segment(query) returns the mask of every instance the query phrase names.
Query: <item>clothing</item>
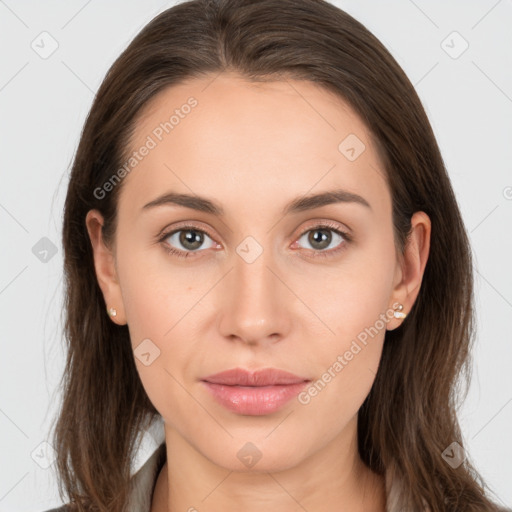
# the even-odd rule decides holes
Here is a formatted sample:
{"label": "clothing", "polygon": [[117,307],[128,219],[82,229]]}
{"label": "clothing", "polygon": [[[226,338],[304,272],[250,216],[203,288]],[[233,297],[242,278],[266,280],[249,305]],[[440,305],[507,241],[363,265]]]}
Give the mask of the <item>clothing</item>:
{"label": "clothing", "polygon": [[[153,446],[157,446],[144,464],[134,473],[131,479],[131,489],[127,508],[127,512],[150,512],[152,497],[158,475],[166,460],[166,450],[165,437],[162,430],[153,435]],[[398,478],[392,476],[391,471],[387,471],[385,476],[386,488],[386,512],[404,512],[404,508],[401,502],[400,482]],[[48,512],[69,512],[69,508],[65,505],[64,506],[45,511]],[[502,507],[501,512],[512,512],[512,509]],[[427,506],[423,511],[417,512],[430,512]]]}
{"label": "clothing", "polygon": [[[166,460],[166,445],[163,441],[138,471],[131,477],[131,489],[127,508],[127,512],[150,512],[152,496],[157,477]],[[68,504],[63,506],[45,511],[48,512],[69,512]]]}

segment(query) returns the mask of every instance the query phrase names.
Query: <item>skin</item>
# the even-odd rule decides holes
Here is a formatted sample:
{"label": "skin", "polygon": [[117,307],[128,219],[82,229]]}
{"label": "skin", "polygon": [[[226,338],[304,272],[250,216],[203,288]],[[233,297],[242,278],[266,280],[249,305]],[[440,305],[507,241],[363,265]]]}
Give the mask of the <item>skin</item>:
{"label": "skin", "polygon": [[[393,241],[391,199],[381,163],[366,126],[342,99],[312,83],[294,80],[254,84],[233,73],[191,80],[163,91],[148,104],[138,120],[129,148],[139,148],[149,134],[191,95],[199,104],[124,178],[118,208],[119,218],[114,247],[108,249],[101,238],[102,214],[92,209],[85,220],[94,252],[96,274],[107,305],[118,310],[114,322],[128,325],[133,349],[148,337],[161,354],[147,366],[134,358],[144,388],[165,422],[167,461],[159,475],[152,500],[152,512],[197,510],[220,511],[385,511],[385,481],[362,463],[357,450],[357,413],[372,386],[379,364],[386,330],[397,328],[403,320],[391,318],[323,389],[305,405],[294,399],[277,412],[261,416],[242,415],[226,410],[211,397],[199,379],[229,368],[280,368],[316,382],[361,333],[399,302],[407,314],[417,297],[428,256],[431,226],[427,214],[416,211],[411,220],[413,231],[403,255],[396,252]],[[342,187],[367,199],[371,209],[356,203],[337,203],[283,216],[282,207],[294,198]],[[142,206],[168,191],[197,194],[216,201],[226,210],[223,217],[170,204],[142,211]],[[164,227],[169,232],[182,221],[194,222],[196,228],[209,230],[198,250],[180,243],[179,234],[158,243],[157,236]],[[337,147],[348,134],[355,134],[365,145],[365,150],[352,162]],[[251,235],[264,251],[250,264],[235,251]],[[237,458],[238,451],[249,441],[261,452],[261,459],[250,469]],[[319,222],[327,220],[353,235],[351,243],[329,230],[314,231]],[[165,244],[191,254],[187,259],[167,254]],[[314,253],[331,251],[331,257],[314,257]],[[319,244],[321,232],[331,239]]]}

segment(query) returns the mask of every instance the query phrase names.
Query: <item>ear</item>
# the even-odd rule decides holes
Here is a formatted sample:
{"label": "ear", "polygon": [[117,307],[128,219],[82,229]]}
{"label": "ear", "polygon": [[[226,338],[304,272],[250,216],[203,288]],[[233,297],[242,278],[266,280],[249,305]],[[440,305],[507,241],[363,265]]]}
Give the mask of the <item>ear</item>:
{"label": "ear", "polygon": [[[104,298],[107,308],[115,308],[117,313],[115,317],[110,317],[113,322],[120,325],[126,325],[124,305],[122,298],[121,289],[118,281],[115,263],[115,257],[111,249],[105,245],[103,238],[102,229],[104,222],[102,214],[97,210],[90,210],[86,216],[86,225],[93,249],[93,253],[96,276]],[[104,312],[107,316],[107,311]]]}
{"label": "ear", "polygon": [[[397,263],[395,275],[395,282],[392,297],[393,303],[388,307],[393,310],[393,304],[400,303],[403,305],[402,313],[408,314],[414,304],[419,293],[424,272],[429,255],[431,228],[431,220],[425,212],[420,211],[415,213],[411,218],[411,232],[407,239],[407,242],[403,253]],[[403,319],[393,317],[388,323],[387,330],[392,330],[400,325]]]}

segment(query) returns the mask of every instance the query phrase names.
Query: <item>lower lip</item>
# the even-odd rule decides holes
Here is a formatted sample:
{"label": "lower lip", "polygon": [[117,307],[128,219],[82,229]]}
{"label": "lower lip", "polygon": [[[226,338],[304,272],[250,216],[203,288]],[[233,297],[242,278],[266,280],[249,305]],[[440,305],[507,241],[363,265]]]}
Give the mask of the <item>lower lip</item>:
{"label": "lower lip", "polygon": [[298,394],[308,384],[306,381],[295,384],[285,385],[262,386],[258,387],[232,386],[218,384],[202,381],[205,386],[218,402],[228,409],[239,414],[256,416],[270,414],[277,411]]}

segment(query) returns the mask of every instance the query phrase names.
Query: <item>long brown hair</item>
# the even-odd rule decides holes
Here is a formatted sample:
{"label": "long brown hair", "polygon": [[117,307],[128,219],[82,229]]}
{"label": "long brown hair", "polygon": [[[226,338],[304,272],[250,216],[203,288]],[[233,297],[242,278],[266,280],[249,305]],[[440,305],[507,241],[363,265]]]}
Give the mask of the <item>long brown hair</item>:
{"label": "long brown hair", "polygon": [[[92,249],[84,221],[88,210],[97,209],[105,216],[104,239],[110,244],[116,229],[116,206],[122,182],[107,194],[94,194],[126,160],[129,141],[140,109],[161,90],[189,79],[233,70],[251,81],[295,79],[315,82],[347,101],[366,123],[379,150],[391,194],[396,249],[403,250],[410,228],[410,218],[415,211],[426,211],[432,222],[430,253],[417,301],[400,327],[386,334],[380,366],[372,389],[358,413],[358,440],[361,459],[378,475],[388,471],[401,481],[401,508],[410,511],[421,510],[426,503],[432,512],[452,510],[477,511],[495,510],[481,477],[466,458],[455,470],[441,457],[444,450],[454,441],[465,447],[455,410],[469,387],[474,324],[473,274],[469,242],[447,172],[426,113],[409,79],[385,47],[360,23],[340,9],[322,0],[193,0],[179,4],[159,14],[136,37],[110,68],[98,91],[84,127],[73,165],[65,204],[63,226],[67,359],[62,382],[63,402],[54,433],[60,496],[78,505],[79,510],[121,511],[126,503],[130,470],[140,432],[159,414],[147,396],[136,369],[127,327],[110,322],[94,270]],[[459,377],[465,377],[463,394],[459,385]]]}

